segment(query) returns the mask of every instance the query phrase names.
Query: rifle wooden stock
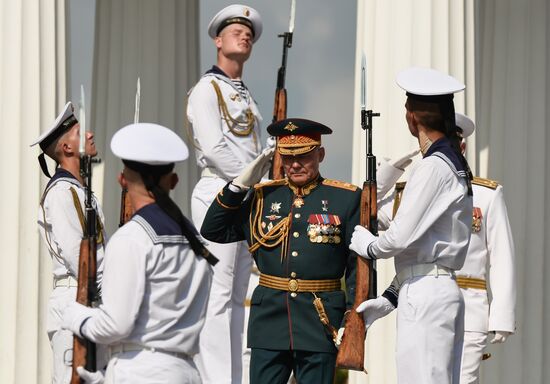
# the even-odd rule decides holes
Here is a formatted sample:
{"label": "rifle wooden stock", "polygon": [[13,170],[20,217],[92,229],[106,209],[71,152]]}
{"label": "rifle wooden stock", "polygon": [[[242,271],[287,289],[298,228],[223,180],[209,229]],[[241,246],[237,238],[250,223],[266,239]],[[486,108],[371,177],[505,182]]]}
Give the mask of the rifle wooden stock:
{"label": "rifle wooden stock", "polygon": [[[96,256],[97,246],[96,240],[91,242],[89,238],[84,238],[81,242],[80,248],[78,282],[76,301],[82,305],[91,306],[92,302],[91,298],[95,293],[97,262]],[[83,383],[76,370],[76,367],[81,366],[91,371],[95,371],[96,367],[95,344],[85,339],[83,339],[75,335],[73,339],[73,359],[71,380],[71,384],[78,384]]]}
{"label": "rifle wooden stock", "polygon": [[[355,309],[360,304],[369,298],[369,290],[371,283],[371,276],[372,262],[356,255],[357,259],[355,296],[353,308],[349,313],[345,323],[345,332],[337,355],[336,366],[340,368],[367,372],[364,367],[364,346],[366,333],[364,320],[362,314],[357,313]],[[360,224],[371,230],[376,224],[377,216],[377,190],[376,182],[366,181],[363,185],[361,200]]]}
{"label": "rifle wooden stock", "polygon": [[131,206],[130,200],[127,195],[127,189],[123,188],[121,192],[121,203],[119,221],[119,227],[123,226],[127,221],[129,221],[133,214],[133,210]]}
{"label": "rifle wooden stock", "polygon": [[[287,112],[287,94],[285,88],[281,88],[276,90],[275,97],[274,109],[273,114],[273,122],[285,119]],[[282,165],[282,160],[280,154],[276,151],[275,151],[272,162],[272,165],[270,171],[270,179],[280,179],[284,178],[284,171]]]}

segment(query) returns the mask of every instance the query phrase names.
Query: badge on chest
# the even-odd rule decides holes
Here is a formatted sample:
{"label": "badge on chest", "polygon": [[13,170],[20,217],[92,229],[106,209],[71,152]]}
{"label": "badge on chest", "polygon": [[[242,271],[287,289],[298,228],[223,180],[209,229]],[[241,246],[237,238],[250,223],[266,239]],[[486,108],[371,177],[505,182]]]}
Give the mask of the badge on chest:
{"label": "badge on chest", "polygon": [[311,214],[308,219],[308,227],[307,231],[310,241],[314,243],[330,243],[339,244],[341,241],[341,227],[340,229],[341,222],[338,215],[326,214]]}

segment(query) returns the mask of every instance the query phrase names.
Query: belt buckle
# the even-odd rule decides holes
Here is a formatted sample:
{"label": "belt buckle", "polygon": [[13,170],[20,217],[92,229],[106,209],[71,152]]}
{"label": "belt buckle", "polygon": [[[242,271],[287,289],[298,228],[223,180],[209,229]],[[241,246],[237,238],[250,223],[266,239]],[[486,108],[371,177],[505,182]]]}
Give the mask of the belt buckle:
{"label": "belt buckle", "polygon": [[288,290],[293,293],[296,293],[298,290],[298,281],[295,279],[290,279],[288,282]]}

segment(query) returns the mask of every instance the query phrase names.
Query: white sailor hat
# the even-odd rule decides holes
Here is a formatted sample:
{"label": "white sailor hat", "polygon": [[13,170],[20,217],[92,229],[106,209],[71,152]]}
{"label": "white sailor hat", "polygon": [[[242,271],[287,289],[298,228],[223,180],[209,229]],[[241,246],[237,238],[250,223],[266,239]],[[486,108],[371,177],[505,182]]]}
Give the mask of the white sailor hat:
{"label": "white sailor hat", "polygon": [[397,76],[396,81],[399,86],[407,92],[407,95],[428,96],[436,96],[451,95],[465,89],[465,85],[453,77],[433,69],[416,67],[412,67],[402,71]]}
{"label": "white sailor hat", "polygon": [[460,128],[461,132],[461,137],[466,138],[473,134],[473,133],[475,129],[475,123],[467,116],[463,114],[459,113],[455,113],[455,122],[457,127]]}
{"label": "white sailor hat", "polygon": [[51,127],[40,135],[30,146],[39,145],[43,152],[38,156],[38,160],[43,173],[50,178],[51,176],[49,172],[47,163],[45,159],[44,153],[51,144],[75,125],[79,122],[74,115],[74,108],[72,102],[67,102],[62,112],[57,116],[55,121]]}
{"label": "white sailor hat", "polygon": [[69,101],[65,106],[63,110],[57,117],[55,121],[51,127],[46,131],[41,134],[30,146],[35,146],[33,145],[39,144],[40,148],[44,151],[48,148],[48,146],[52,143],[69,129],[74,126],[78,122],[74,114],[74,109],[73,104]]}
{"label": "white sailor hat", "polygon": [[183,140],[174,132],[167,128],[157,124],[147,123],[136,123],[124,127],[117,131],[111,140],[111,149],[114,155],[124,160],[154,166],[160,166],[182,161],[188,158],[189,152],[187,147]]}
{"label": "white sailor hat", "polygon": [[253,8],[245,5],[237,4],[233,4],[224,8],[213,17],[208,26],[208,33],[211,38],[218,36],[222,29],[231,24],[236,23],[246,25],[251,29],[253,36],[253,40],[254,44],[258,40],[262,33],[262,22],[260,14]]}

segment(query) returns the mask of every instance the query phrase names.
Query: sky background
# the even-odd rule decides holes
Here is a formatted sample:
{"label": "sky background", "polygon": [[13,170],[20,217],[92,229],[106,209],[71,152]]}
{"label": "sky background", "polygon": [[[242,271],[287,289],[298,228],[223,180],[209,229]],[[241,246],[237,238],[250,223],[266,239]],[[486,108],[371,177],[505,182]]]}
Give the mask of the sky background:
{"label": "sky background", "polygon": [[[287,116],[307,118],[326,124],[334,130],[332,135],[323,137],[327,154],[321,168],[322,176],[347,181],[351,180],[353,106],[356,27],[356,1],[312,0],[296,0],[295,26],[292,46],[288,52],[286,78],[287,97],[288,101]],[[261,37],[254,45],[252,55],[244,66],[243,80],[258,103],[263,118],[262,131],[265,139],[265,129],[271,122],[273,110],[277,73],[282,61],[283,39],[276,37],[289,29],[290,0],[259,0],[241,3],[256,9],[262,17],[263,29]],[[224,7],[235,2],[220,0],[200,0],[201,53],[200,58],[203,73],[216,62],[216,50],[207,32],[207,26],[214,15]]]}
{"label": "sky background", "polygon": [[[296,0],[295,26],[292,47],[288,50],[286,82],[288,104],[287,113],[288,117],[308,118],[325,124],[333,129],[333,134],[322,139],[327,153],[320,172],[325,177],[351,181],[353,107],[356,28],[356,1],[348,0],[339,1],[329,0]],[[281,64],[283,39],[277,36],[289,29],[290,0],[256,0],[242,3],[256,9],[263,18],[263,32],[261,38],[254,44],[252,55],[245,65],[243,79],[258,104],[263,117],[262,130],[264,142],[267,135],[265,129],[271,123],[276,83],[277,71]],[[76,102],[80,99],[80,84],[84,84],[87,103],[91,101],[91,87],[94,43],[93,38],[95,10],[95,0],[69,0],[67,10],[69,14],[67,36],[68,64],[68,98]],[[208,23],[218,11],[234,2],[223,0],[200,0],[200,51],[201,73],[210,68],[216,62],[216,50],[207,32]]]}

